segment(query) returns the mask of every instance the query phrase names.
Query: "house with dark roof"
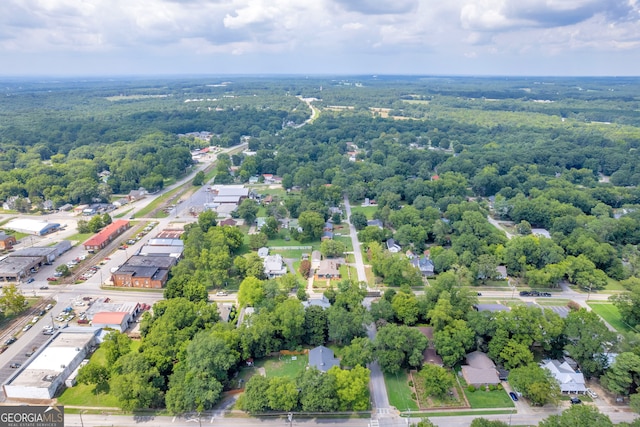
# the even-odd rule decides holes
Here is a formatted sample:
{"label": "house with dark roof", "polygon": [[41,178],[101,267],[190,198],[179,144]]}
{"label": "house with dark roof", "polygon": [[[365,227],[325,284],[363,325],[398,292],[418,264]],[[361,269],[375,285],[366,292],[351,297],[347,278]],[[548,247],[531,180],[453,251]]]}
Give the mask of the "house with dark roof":
{"label": "house with dark roof", "polygon": [[435,349],[434,342],[433,327],[419,327],[417,328],[428,340],[428,344],[427,348],[423,351],[423,363],[427,363],[443,367],[443,361],[441,357],[437,353]]}
{"label": "house with dark roof", "polygon": [[367,222],[367,226],[374,226],[380,228],[378,229],[383,229],[383,223],[381,220],[377,219],[372,219],[374,220],[368,220]]}
{"label": "house with dark roof", "polygon": [[309,367],[315,367],[322,372],[327,372],[331,367],[340,365],[339,359],[335,358],[334,353],[331,349],[324,346],[319,346],[309,351]]}
{"label": "house with dark roof", "polygon": [[114,285],[118,287],[157,288],[161,288],[167,283],[170,268],[175,264],[176,258],[168,256],[133,256],[116,271],[112,273],[111,279]]}
{"label": "house with dark roof", "polygon": [[396,253],[400,252],[402,248],[397,244],[393,238],[389,238],[386,242],[386,246],[388,251],[392,253]]}
{"label": "house with dark roof", "polygon": [[435,272],[435,269],[433,261],[425,256],[419,257],[414,257],[410,259],[411,264],[416,268],[420,270],[421,274],[426,277],[434,276]]}

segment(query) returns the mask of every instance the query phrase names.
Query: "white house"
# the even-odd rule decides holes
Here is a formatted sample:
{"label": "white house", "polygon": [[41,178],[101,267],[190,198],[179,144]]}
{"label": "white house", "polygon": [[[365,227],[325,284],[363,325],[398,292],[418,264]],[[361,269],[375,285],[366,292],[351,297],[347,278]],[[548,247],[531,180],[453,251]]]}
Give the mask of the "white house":
{"label": "white house", "polygon": [[550,371],[555,378],[559,385],[562,393],[576,393],[585,394],[587,388],[585,384],[584,376],[581,372],[577,372],[566,362],[561,362],[557,360],[549,360],[542,364],[542,367]]}
{"label": "white house", "polygon": [[393,253],[397,253],[401,251],[402,247],[397,244],[393,238],[391,238],[386,241],[386,245],[389,252]]}
{"label": "white house", "polygon": [[287,273],[287,269],[280,254],[270,255],[264,258],[264,272],[268,279],[280,277]]}

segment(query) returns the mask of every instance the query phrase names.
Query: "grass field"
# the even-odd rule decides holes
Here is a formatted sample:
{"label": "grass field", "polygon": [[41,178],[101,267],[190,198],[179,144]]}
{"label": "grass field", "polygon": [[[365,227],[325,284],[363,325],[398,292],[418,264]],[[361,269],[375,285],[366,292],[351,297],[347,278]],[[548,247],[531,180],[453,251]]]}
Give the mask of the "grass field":
{"label": "grass field", "polygon": [[94,233],[77,233],[65,239],[68,240],[82,242],[83,242],[89,239],[93,234]]}
{"label": "grass field", "polygon": [[632,329],[629,325],[624,322],[617,308],[612,303],[598,302],[588,302],[588,304],[592,309],[595,312],[614,328],[619,332],[626,332]]}
{"label": "grass field", "polygon": [[384,374],[384,378],[387,389],[387,392],[390,404],[401,411],[410,410],[415,411],[419,409],[414,399],[411,397],[412,391],[408,384],[407,373],[403,371],[396,374]]}
{"label": "grass field", "polygon": [[464,393],[472,408],[505,408],[514,406],[513,402],[506,392],[505,390],[497,390],[491,391],[477,390],[473,392],[464,389]]}
{"label": "grass field", "polygon": [[295,378],[298,374],[306,369],[308,362],[308,355],[298,355],[296,356],[282,356],[278,358],[270,358],[256,363],[256,367],[264,367],[267,377],[284,377]]}
{"label": "grass field", "polygon": [[364,207],[360,206],[353,206],[352,204],[351,208],[352,214],[356,212],[360,212],[365,214],[368,220],[372,220],[374,215],[377,210],[377,206],[368,206]]}

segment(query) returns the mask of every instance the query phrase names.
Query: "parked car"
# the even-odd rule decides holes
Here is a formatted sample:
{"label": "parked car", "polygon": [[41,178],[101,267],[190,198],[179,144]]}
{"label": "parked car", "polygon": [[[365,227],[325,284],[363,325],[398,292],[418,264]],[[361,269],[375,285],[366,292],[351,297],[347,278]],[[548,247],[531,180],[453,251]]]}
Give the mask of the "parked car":
{"label": "parked car", "polygon": [[22,366],[21,365],[21,364],[16,362],[9,364],[10,368],[16,369]]}
{"label": "parked car", "polygon": [[597,393],[592,390],[593,389],[588,388],[587,387],[586,392],[590,397],[594,399],[598,398],[598,397]]}
{"label": "parked car", "polygon": [[35,281],[36,280],[32,277],[31,277],[27,279],[26,282],[27,283],[31,283]]}
{"label": "parked car", "polygon": [[5,341],[5,345],[10,345],[16,342],[17,340],[17,338],[13,337],[11,337]]}
{"label": "parked car", "polygon": [[517,401],[518,401],[518,396],[513,392],[509,392],[509,395],[514,402]]}
{"label": "parked car", "polygon": [[53,282],[57,281],[59,279],[56,277],[48,277],[47,280]]}
{"label": "parked car", "polygon": [[43,290],[48,290],[49,288],[48,286],[44,285],[45,286],[41,286],[40,289]]}
{"label": "parked car", "polygon": [[30,328],[31,330],[32,325],[30,324],[28,324],[24,326],[22,330],[23,332],[27,332]]}
{"label": "parked car", "polygon": [[572,405],[576,404],[580,404],[582,403],[581,399],[580,399],[576,397],[572,397],[570,401]]}
{"label": "parked car", "polygon": [[226,296],[229,294],[225,291],[219,291],[215,294],[218,296]]}

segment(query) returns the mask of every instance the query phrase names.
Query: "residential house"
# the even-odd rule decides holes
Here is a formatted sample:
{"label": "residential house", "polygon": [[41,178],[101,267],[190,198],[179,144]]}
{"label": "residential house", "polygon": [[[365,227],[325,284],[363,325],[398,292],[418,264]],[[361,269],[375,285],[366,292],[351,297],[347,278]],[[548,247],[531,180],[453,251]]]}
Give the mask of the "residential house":
{"label": "residential house", "polygon": [[129,199],[125,198],[121,198],[113,202],[113,205],[118,208],[123,206],[129,203]]}
{"label": "residential house", "polygon": [[224,220],[219,222],[218,225],[221,226],[235,226],[237,225],[237,221],[231,218],[228,218]]}
{"label": "residential house", "polygon": [[423,362],[426,363],[443,367],[443,361],[441,357],[436,352],[434,344],[433,327],[420,327],[416,328],[428,339],[428,347],[424,350],[423,355]]}
{"label": "residential house", "polygon": [[260,231],[261,229],[266,223],[267,218],[265,217],[257,217],[256,220],[256,231]]}
{"label": "residential house", "polygon": [[147,190],[142,187],[138,188],[140,189],[135,190],[131,190],[127,196],[128,201],[134,201],[139,200],[143,198],[147,195]]}
{"label": "residential house", "polygon": [[323,231],[323,233],[321,237],[321,241],[328,240],[332,240],[334,236],[333,232],[329,231]]}
{"label": "residential house", "polygon": [[481,387],[489,385],[496,385],[500,383],[499,375],[494,363],[486,354],[479,351],[475,351],[466,355],[466,365],[462,365],[462,374],[468,385],[472,385],[476,387]]}
{"label": "residential house", "polygon": [[580,372],[576,372],[567,362],[561,362],[557,360],[548,360],[540,365],[550,371],[558,383],[562,393],[571,393],[582,394],[586,393],[587,386],[586,388],[584,375]]}
{"label": "residential house", "polygon": [[264,270],[265,276],[269,279],[273,279],[282,276],[287,273],[287,268],[280,253],[275,255],[269,255],[264,258]]}
{"label": "residential house", "polygon": [[339,269],[341,264],[344,264],[344,258],[326,258],[328,259],[321,260],[315,274],[316,278],[321,279],[339,279],[341,276]]}
{"label": "residential house", "polygon": [[410,258],[410,262],[414,267],[419,269],[422,275],[426,277],[431,277],[435,275],[434,268],[434,263],[430,259],[425,256],[420,257],[416,257]]}
{"label": "residential house", "polygon": [[334,227],[333,228],[333,223],[326,221],[323,227],[323,231],[327,231],[332,232]]}
{"label": "residential house", "polygon": [[335,358],[334,353],[330,348],[323,346],[319,346],[309,351],[309,366],[317,368],[320,372],[326,372],[334,366],[339,366],[340,364],[339,360]]}
{"label": "residential house", "polygon": [[271,195],[267,195],[262,201],[263,204],[266,205],[270,205],[273,201],[273,196]]}
{"label": "residential house", "polygon": [[506,280],[508,277],[507,270],[506,266],[501,265],[496,267],[496,279],[501,280]]}
{"label": "residential house", "polygon": [[396,253],[400,252],[402,248],[397,244],[393,238],[389,238],[386,242],[386,246],[388,251],[392,253]]}
{"label": "residential house", "polygon": [[383,229],[383,223],[382,221],[378,219],[373,219],[375,220],[368,220],[367,222],[367,226],[375,226],[379,228],[379,229]]}
{"label": "residential house", "polygon": [[259,257],[264,259],[265,258],[269,255],[269,248],[267,247],[260,247],[257,252]]}
{"label": "residential house", "polygon": [[313,295],[307,300],[302,302],[303,306],[306,308],[313,306],[317,306],[323,309],[328,309],[331,305],[330,301],[323,295],[319,298],[314,295]]}

